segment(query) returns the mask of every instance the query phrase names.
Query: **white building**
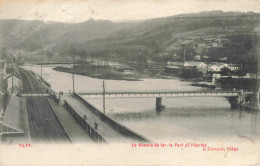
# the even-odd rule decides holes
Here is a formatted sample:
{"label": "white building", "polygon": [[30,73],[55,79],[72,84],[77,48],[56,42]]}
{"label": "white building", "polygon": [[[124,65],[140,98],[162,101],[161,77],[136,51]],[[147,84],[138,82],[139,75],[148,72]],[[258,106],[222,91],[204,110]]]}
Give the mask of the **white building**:
{"label": "white building", "polygon": [[197,69],[206,69],[207,68],[207,64],[206,64],[203,62],[190,61],[186,61],[184,64],[184,66],[189,67],[197,67]]}
{"label": "white building", "polygon": [[224,63],[211,63],[210,65],[209,63],[208,69],[209,71],[214,72],[220,72],[222,68],[229,68],[229,65]]}
{"label": "white building", "polygon": [[220,72],[221,68],[217,65],[213,65],[208,68],[210,70],[208,71],[216,72]]}
{"label": "white building", "polygon": [[241,69],[241,65],[237,64],[229,64],[229,69],[232,71],[237,71]]}
{"label": "white building", "polygon": [[222,57],[218,59],[221,61],[227,61],[229,59],[226,57]]}

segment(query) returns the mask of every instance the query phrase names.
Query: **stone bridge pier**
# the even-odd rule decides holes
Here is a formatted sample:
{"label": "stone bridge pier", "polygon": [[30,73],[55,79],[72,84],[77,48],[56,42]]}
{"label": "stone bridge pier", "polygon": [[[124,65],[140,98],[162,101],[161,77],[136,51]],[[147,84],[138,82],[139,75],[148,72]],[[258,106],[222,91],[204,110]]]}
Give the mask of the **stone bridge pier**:
{"label": "stone bridge pier", "polygon": [[245,94],[243,90],[241,90],[238,96],[228,97],[229,102],[231,106],[231,109],[236,109],[241,107],[239,106],[241,106],[245,103],[246,97],[246,92]]}
{"label": "stone bridge pier", "polygon": [[156,112],[160,112],[164,110],[165,108],[165,104],[164,106],[162,97],[157,97],[156,100]]}
{"label": "stone bridge pier", "polygon": [[241,103],[240,96],[236,96],[234,97],[229,97],[228,99],[231,106],[231,109],[235,109],[239,108]]}

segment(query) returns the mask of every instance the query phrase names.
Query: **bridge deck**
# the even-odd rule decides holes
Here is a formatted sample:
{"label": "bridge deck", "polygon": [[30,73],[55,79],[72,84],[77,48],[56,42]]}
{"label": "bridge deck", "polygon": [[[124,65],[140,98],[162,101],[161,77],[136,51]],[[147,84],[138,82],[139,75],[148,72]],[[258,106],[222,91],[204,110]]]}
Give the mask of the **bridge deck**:
{"label": "bridge deck", "polygon": [[[176,92],[106,92],[105,95],[106,98],[145,98],[164,97],[168,97],[166,98],[175,97],[227,97],[238,96],[240,95],[240,91],[212,91],[208,92],[198,91],[188,91],[178,92],[174,91]],[[99,92],[100,93],[78,93],[81,95],[85,98],[99,98],[103,97],[103,93]]]}
{"label": "bridge deck", "polygon": [[51,96],[47,93],[44,93],[40,94],[21,94],[22,97],[46,97]]}

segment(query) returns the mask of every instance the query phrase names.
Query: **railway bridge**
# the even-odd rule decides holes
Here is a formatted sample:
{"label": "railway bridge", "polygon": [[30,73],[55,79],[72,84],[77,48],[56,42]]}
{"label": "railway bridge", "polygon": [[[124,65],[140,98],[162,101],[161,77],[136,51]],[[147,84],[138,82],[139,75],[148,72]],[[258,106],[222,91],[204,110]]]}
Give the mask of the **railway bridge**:
{"label": "railway bridge", "polygon": [[234,91],[153,91],[155,92],[149,91],[151,92],[95,92],[77,93],[80,95],[85,98],[104,98],[102,99],[109,98],[156,98],[156,111],[160,111],[163,110],[165,106],[162,105],[162,98],[166,98],[185,97],[226,97],[231,105],[231,109],[235,109],[245,102],[245,100],[246,96],[252,94],[252,92]]}

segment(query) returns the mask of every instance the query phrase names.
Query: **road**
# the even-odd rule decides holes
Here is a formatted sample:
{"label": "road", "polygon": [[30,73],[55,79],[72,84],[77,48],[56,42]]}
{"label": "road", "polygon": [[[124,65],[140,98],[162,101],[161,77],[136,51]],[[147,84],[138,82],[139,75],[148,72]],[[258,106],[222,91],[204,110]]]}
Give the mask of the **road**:
{"label": "road", "polygon": [[[56,116],[49,102],[46,97],[27,97],[26,99],[27,113],[28,115],[29,129],[32,142],[43,143],[67,143],[71,142],[67,134],[59,121]],[[21,69],[20,68],[20,72],[23,84],[23,93],[28,94],[43,93],[45,92],[44,88],[40,85],[38,80],[35,78],[31,72]]]}

